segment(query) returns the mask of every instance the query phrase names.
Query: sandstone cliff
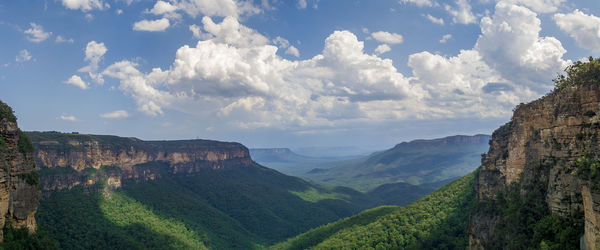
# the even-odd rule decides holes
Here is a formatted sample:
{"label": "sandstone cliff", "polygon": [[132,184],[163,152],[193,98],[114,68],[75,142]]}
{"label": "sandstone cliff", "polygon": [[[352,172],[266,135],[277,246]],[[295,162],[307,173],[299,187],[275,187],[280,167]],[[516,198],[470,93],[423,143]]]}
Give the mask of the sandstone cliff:
{"label": "sandstone cliff", "polygon": [[[31,232],[35,232],[36,228],[35,216],[41,195],[38,176],[35,170],[35,165],[31,143],[28,139],[19,129],[17,125],[16,119],[11,108],[3,102],[0,102],[0,227],[4,228],[5,224],[9,224],[15,227],[27,227]],[[0,231],[0,241],[3,239],[2,231]]]}
{"label": "sandstone cliff", "polygon": [[204,140],[154,141],[144,141],[134,138],[128,138],[113,136],[79,134],[75,133],[70,134],[54,132],[28,132],[35,148],[35,161],[42,169],[42,189],[47,190],[57,190],[80,185],[90,186],[100,182],[105,183],[109,186],[118,187],[123,179],[145,180],[159,178],[164,174],[183,173],[192,173],[204,169],[224,170],[253,165],[247,148],[238,143],[233,143]]}
{"label": "sandstone cliff", "polygon": [[[475,188],[480,202],[494,204],[491,209],[479,208],[471,217],[469,233],[471,249],[482,249],[494,243],[505,215],[494,208],[500,206],[506,200],[497,196],[509,193],[511,188],[516,189],[523,199],[530,199],[531,204],[544,206],[552,214],[556,214],[566,219],[584,213],[584,225],[577,226],[585,235],[581,240],[582,245],[589,249],[600,249],[600,188],[598,181],[600,166],[600,142],[598,136],[600,132],[600,88],[597,83],[600,78],[593,84],[568,84],[539,99],[528,104],[517,106],[511,121],[494,132],[490,144],[489,152],[484,155],[479,173],[475,181]],[[501,246],[508,243],[500,242]]]}

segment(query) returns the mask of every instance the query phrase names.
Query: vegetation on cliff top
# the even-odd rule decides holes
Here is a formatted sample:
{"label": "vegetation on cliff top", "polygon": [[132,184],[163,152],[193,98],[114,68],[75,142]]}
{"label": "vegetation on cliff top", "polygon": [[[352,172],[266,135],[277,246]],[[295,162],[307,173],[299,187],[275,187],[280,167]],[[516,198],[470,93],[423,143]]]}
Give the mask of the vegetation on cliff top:
{"label": "vegetation on cliff top", "polygon": [[17,120],[13,110],[12,109],[12,108],[5,103],[1,101],[0,102],[0,120],[4,119],[5,117],[8,121],[15,122]]}
{"label": "vegetation on cliff top", "polygon": [[569,66],[565,69],[566,76],[564,75],[559,75],[556,79],[552,80],[555,82],[555,89],[559,90],[574,86],[600,85],[600,58],[595,59],[590,56],[587,62],[578,61],[573,64]]}
{"label": "vegetation on cliff top", "polygon": [[468,245],[468,236],[467,231],[469,215],[474,206],[475,193],[473,188],[474,172],[449,184],[405,207],[385,206],[368,210],[354,216],[316,228],[272,247],[274,249],[465,249]]}

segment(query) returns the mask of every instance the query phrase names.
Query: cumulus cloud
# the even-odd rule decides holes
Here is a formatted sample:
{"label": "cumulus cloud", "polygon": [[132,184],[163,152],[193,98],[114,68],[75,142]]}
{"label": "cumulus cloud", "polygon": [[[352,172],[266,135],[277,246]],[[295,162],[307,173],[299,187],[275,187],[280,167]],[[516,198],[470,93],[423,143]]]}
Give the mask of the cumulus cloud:
{"label": "cumulus cloud", "polygon": [[433,23],[435,24],[444,25],[445,22],[444,21],[442,18],[437,18],[429,14],[425,15],[422,15],[425,17]]}
{"label": "cumulus cloud", "polygon": [[376,47],[374,51],[375,51],[375,53],[379,55],[387,52],[391,51],[391,49],[389,45],[385,44],[382,44],[377,47]]}
{"label": "cumulus cloud", "polygon": [[559,28],[570,35],[577,43],[580,47],[597,52],[600,51],[600,18],[593,15],[587,15],[579,10],[575,10],[571,13],[565,14],[555,14],[553,18]]}
{"label": "cumulus cloud", "polygon": [[82,68],[77,71],[82,72],[86,72],[89,74],[90,78],[94,79],[97,83],[102,84],[104,81],[101,74],[97,74],[99,62],[101,61],[104,55],[108,51],[104,43],[99,43],[95,41],[90,41],[87,45],[85,51],[85,56],[84,60],[90,63],[89,65]]}
{"label": "cumulus cloud", "polygon": [[182,0],[176,2],[177,9],[182,11],[193,17],[200,15],[209,16],[231,16],[236,17],[244,15],[251,15],[260,13],[261,9],[253,5],[251,1],[220,0]]}
{"label": "cumulus cloud", "polygon": [[299,9],[306,9],[307,5],[307,1],[305,0],[298,0],[297,7]]}
{"label": "cumulus cloud", "polygon": [[403,42],[403,38],[402,35],[395,33],[391,33],[383,31],[377,31],[379,32],[374,32],[370,35],[379,42],[389,44],[399,44]]}
{"label": "cumulus cloud", "polygon": [[62,0],[62,5],[69,9],[76,10],[78,9],[84,12],[87,12],[95,9],[100,10],[102,10],[110,8],[109,4],[104,2],[101,0]]}
{"label": "cumulus cloud", "polygon": [[[533,87],[537,86],[545,91],[552,85],[551,79],[555,76],[557,72],[561,72],[570,62],[565,61],[561,58],[566,52],[560,41],[553,37],[540,37],[541,23],[536,14],[527,8],[500,1],[496,6],[494,15],[490,17],[484,17],[481,21],[481,34],[475,46],[482,56],[484,61],[495,69],[505,78],[515,83],[527,84]],[[545,86],[538,86],[538,82],[545,82]]]}
{"label": "cumulus cloud", "polygon": [[29,52],[28,50],[24,49],[23,51],[22,49],[16,57],[15,60],[17,62],[24,62],[28,61],[32,59],[32,57]]}
{"label": "cumulus cloud", "polygon": [[154,6],[150,11],[150,13],[157,15],[161,15],[165,14],[172,13],[178,10],[177,6],[173,5],[170,3],[163,1],[160,0],[156,2]]}
{"label": "cumulus cloud", "polygon": [[73,122],[78,121],[78,120],[75,116],[71,115],[63,114],[57,118],[64,121],[68,121]]}
{"label": "cumulus cloud", "polygon": [[470,4],[465,0],[457,0],[456,3],[457,6],[453,7],[449,5],[445,5],[445,8],[448,13],[453,17],[453,22],[456,23],[463,24],[467,24],[476,23],[476,19],[477,20],[475,16],[472,12]]}
{"label": "cumulus cloud", "polygon": [[100,117],[108,119],[121,119],[126,118],[130,116],[128,112],[124,110],[117,110],[112,112],[101,114]]}
{"label": "cumulus cloud", "polygon": [[442,43],[446,43],[450,38],[451,40],[452,36],[451,34],[445,34],[439,42]]}
{"label": "cumulus cloud", "polygon": [[56,43],[74,43],[74,39],[72,38],[70,38],[68,39],[60,35],[58,35],[55,40]]}
{"label": "cumulus cloud", "polygon": [[550,13],[555,12],[559,9],[558,8],[562,3],[568,1],[566,0],[512,0],[512,2],[521,4],[539,13]]}
{"label": "cumulus cloud", "polygon": [[133,26],[133,30],[140,31],[158,32],[166,30],[170,25],[170,23],[169,19],[165,18],[160,18],[162,19],[152,20],[143,20],[136,22]]}
{"label": "cumulus cloud", "polygon": [[299,57],[300,56],[300,52],[299,51],[296,47],[292,46],[290,46],[286,49],[285,54],[287,54],[292,55],[296,57]]}
{"label": "cumulus cloud", "polygon": [[182,46],[176,51],[173,63],[168,68],[156,68],[143,73],[135,63],[128,61],[114,63],[102,71],[102,75],[119,80],[119,90],[134,100],[139,110],[150,115],[161,115],[167,110],[174,110],[208,117],[222,121],[224,125],[245,128],[265,127],[294,128],[333,126],[361,123],[420,119],[470,117],[507,117],[514,105],[540,96],[552,88],[550,79],[570,62],[562,60],[564,50],[556,38],[539,36],[540,22],[535,13],[524,7],[502,2],[496,5],[494,14],[481,20],[481,34],[474,48],[460,51],[457,56],[447,57],[425,51],[409,56],[408,65],[412,70],[412,76],[406,77],[395,68],[392,61],[364,51],[364,43],[349,31],[335,31],[327,37],[321,53],[307,60],[287,60],[278,55],[279,46],[286,43],[281,38],[271,41],[256,31],[240,24],[235,17],[227,17],[217,24],[209,17],[204,17],[197,29],[210,37],[191,45]]}
{"label": "cumulus cloud", "polygon": [[[373,108],[371,102],[394,100],[398,102],[423,96],[421,89],[409,86],[408,80],[393,67],[392,61],[363,53],[364,45],[349,31],[336,31],[326,39],[323,53],[308,60],[288,61],[276,55],[277,47],[270,45],[268,40],[257,32],[239,24],[235,18],[226,18],[220,23],[215,23],[208,17],[204,17],[202,29],[210,33],[214,38],[198,42],[195,47],[183,46],[177,51],[175,61],[168,69],[154,69],[149,73],[141,73],[133,62],[125,61],[115,63],[103,71],[103,75],[115,78],[120,81],[119,89],[136,100],[139,110],[151,115],[161,115],[165,108],[181,110],[185,112],[198,112],[196,107],[213,107],[219,111],[214,115],[220,117],[238,117],[244,121],[235,125],[243,127],[297,125],[320,123],[327,124],[330,119],[367,119],[368,114],[361,109],[369,110]],[[281,39],[277,39],[277,44],[286,43]],[[375,111],[369,115],[384,115]],[[410,116],[398,112],[398,116]]]}
{"label": "cumulus cloud", "polygon": [[420,7],[424,7],[425,6],[429,7],[433,6],[435,2],[434,2],[430,0],[401,0],[401,2],[406,3],[411,3],[415,4]]}
{"label": "cumulus cloud", "polygon": [[52,33],[44,31],[42,26],[35,23],[30,23],[31,27],[23,32],[28,36],[26,38],[30,41],[32,42],[39,43],[45,40],[50,37]]}
{"label": "cumulus cloud", "polygon": [[84,81],[83,82],[82,78],[76,75],[72,75],[68,80],[64,82],[66,84],[73,85],[78,87],[84,90],[88,88],[88,84]]}

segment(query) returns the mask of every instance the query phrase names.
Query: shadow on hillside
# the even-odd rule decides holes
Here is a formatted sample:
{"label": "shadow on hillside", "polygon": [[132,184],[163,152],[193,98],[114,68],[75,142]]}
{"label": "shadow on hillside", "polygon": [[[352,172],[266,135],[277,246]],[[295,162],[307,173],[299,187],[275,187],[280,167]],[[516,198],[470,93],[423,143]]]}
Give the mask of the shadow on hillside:
{"label": "shadow on hillside", "polygon": [[136,223],[125,226],[120,226],[106,217],[99,204],[102,198],[100,193],[89,195],[83,193],[81,188],[74,188],[70,190],[56,192],[40,202],[36,217],[38,224],[60,243],[60,249],[157,249],[167,247],[187,246],[185,242],[179,241],[173,237],[150,230],[141,224]]}
{"label": "shadow on hillside", "polygon": [[[325,199],[314,202],[304,200],[289,191],[301,192],[314,187],[299,178],[287,176],[267,168],[257,166],[221,171],[207,170],[188,175],[181,174],[168,176],[151,182],[127,183],[122,192],[152,209],[156,214],[181,221],[194,230],[204,229],[209,236],[209,246],[250,249],[253,243],[268,245],[296,235],[310,229],[360,212],[365,207],[353,205],[361,199],[349,201],[337,199]],[[221,245],[234,243],[235,245]]]}

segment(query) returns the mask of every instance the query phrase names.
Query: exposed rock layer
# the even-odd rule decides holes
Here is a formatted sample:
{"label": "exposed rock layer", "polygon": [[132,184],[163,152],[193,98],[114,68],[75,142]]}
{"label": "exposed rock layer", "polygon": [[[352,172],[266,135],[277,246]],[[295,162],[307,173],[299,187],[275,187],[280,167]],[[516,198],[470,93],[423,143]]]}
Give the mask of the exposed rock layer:
{"label": "exposed rock layer", "polygon": [[4,111],[0,116],[0,242],[3,237],[1,229],[8,223],[14,227],[27,227],[31,232],[35,232],[36,228],[35,216],[41,195],[39,188],[39,180],[35,172],[35,164],[32,150],[30,151],[22,145],[28,145],[27,138],[22,137],[12,112],[6,104],[0,102],[0,111]]}
{"label": "exposed rock layer", "polygon": [[[570,216],[574,211],[585,212],[585,233],[584,244],[595,250],[600,238],[600,188],[590,181],[595,176],[583,175],[577,165],[577,160],[586,157],[596,160],[600,158],[600,143],[598,136],[600,129],[600,88],[596,86],[576,86],[556,91],[529,104],[517,106],[511,121],[495,131],[490,142],[489,152],[482,158],[482,165],[475,181],[475,188],[480,201],[494,201],[498,192],[505,192],[512,183],[518,184],[522,195],[536,191],[529,180],[541,180],[541,183],[547,183],[544,200],[551,212],[564,216]],[[495,228],[501,219],[500,215],[480,210],[472,215],[470,227],[470,249],[482,249],[493,237]]]}
{"label": "exposed rock layer", "polygon": [[[134,138],[111,136],[75,134],[68,134],[53,132],[28,132],[35,147],[35,160],[42,169],[42,189],[47,190],[58,190],[79,185],[91,186],[99,182],[104,182],[110,187],[119,187],[122,179],[128,179],[149,180],[159,178],[164,174],[197,172],[201,169],[214,169],[224,170],[248,166],[253,162],[246,147],[238,143],[234,143],[203,140],[157,141],[144,141]],[[109,166],[113,168],[102,168]],[[94,171],[99,169],[103,171]]]}

